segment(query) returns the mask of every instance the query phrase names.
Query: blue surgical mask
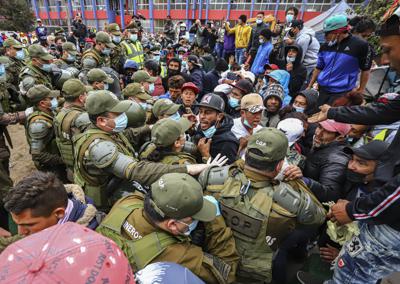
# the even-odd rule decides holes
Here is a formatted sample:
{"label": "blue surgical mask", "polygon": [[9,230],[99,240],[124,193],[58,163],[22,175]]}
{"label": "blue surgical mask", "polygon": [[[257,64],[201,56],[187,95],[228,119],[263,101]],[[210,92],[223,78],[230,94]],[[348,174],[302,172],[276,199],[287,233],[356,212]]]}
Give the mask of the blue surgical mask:
{"label": "blue surgical mask", "polygon": [[66,61],[70,63],[72,63],[76,61],[76,56],[69,54],[68,55]]}
{"label": "blue surgical mask", "polygon": [[261,19],[256,19],[256,23],[259,24],[263,23],[263,20]]}
{"label": "blue surgical mask", "polygon": [[19,60],[24,60],[25,58],[25,54],[24,50],[20,49],[22,50],[18,50],[16,53],[16,54],[15,58]]}
{"label": "blue surgical mask", "polygon": [[293,21],[294,17],[295,16],[291,14],[287,14],[289,15],[286,15],[286,21],[287,23],[291,23]]}
{"label": "blue surgical mask", "polygon": [[127,117],[126,113],[121,113],[119,116],[114,119],[115,125],[113,132],[117,133],[121,132],[126,129],[128,121],[128,117]]}
{"label": "blue surgical mask", "polygon": [[212,138],[212,137],[215,133],[217,129],[216,128],[214,124],[213,126],[212,126],[206,130],[202,130],[203,133],[206,138]]}
{"label": "blue surgical mask", "polygon": [[199,221],[197,220],[193,220],[192,223],[188,224],[184,222],[180,221],[177,222],[184,224],[188,227],[188,230],[183,233],[182,234],[186,236],[189,236],[194,230],[197,226]]}
{"label": "blue surgical mask", "polygon": [[104,90],[108,90],[109,88],[109,84],[108,83],[104,83]]}
{"label": "blue surgical mask", "polygon": [[292,56],[286,56],[286,59],[287,63],[291,63],[295,62],[296,58],[294,55],[294,57]]}
{"label": "blue surgical mask", "polygon": [[304,113],[305,109],[304,107],[297,107],[293,105],[293,107],[296,111],[297,112]]}
{"label": "blue surgical mask", "polygon": [[58,102],[57,98],[52,98],[51,103],[50,109],[53,111],[54,111],[56,110],[58,106]]}
{"label": "blue surgical mask", "polygon": [[154,92],[155,88],[154,83],[151,83],[149,86],[148,92],[151,94]]}
{"label": "blue surgical mask", "polygon": [[133,34],[130,36],[130,40],[134,42],[138,40],[138,38],[137,34]]}
{"label": "blue surgical mask", "polygon": [[50,73],[52,69],[52,68],[51,64],[44,64],[39,68],[42,70],[48,73]]}
{"label": "blue surgical mask", "polygon": [[1,76],[5,75],[6,71],[4,64],[0,64],[0,76]]}
{"label": "blue surgical mask", "polygon": [[139,105],[145,110],[147,110],[148,104],[145,102],[140,102]]}
{"label": "blue surgical mask", "polygon": [[169,118],[173,120],[178,121],[181,117],[179,113],[180,112],[176,112],[176,113],[170,116]]}
{"label": "blue surgical mask", "polygon": [[113,36],[113,39],[112,39],[114,43],[115,43],[119,44],[121,41],[121,37],[119,36]]}
{"label": "blue surgical mask", "polygon": [[253,128],[247,120],[248,119],[244,119],[243,124],[248,128],[253,129]]}
{"label": "blue surgical mask", "polygon": [[154,56],[153,55],[153,60],[158,61],[160,61],[160,56],[158,55]]}
{"label": "blue surgical mask", "polygon": [[229,102],[230,107],[235,108],[239,106],[239,101],[238,99],[233,97],[229,97],[228,104]]}
{"label": "blue surgical mask", "polygon": [[110,55],[111,53],[111,49],[110,48],[106,48],[102,50],[102,54],[106,55]]}

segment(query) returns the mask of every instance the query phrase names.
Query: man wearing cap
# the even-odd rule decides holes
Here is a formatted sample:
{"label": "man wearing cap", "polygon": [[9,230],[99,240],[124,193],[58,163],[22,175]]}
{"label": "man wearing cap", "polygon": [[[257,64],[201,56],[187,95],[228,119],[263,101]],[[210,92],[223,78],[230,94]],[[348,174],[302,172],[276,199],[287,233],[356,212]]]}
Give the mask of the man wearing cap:
{"label": "man wearing cap", "polygon": [[198,108],[196,105],[196,99],[199,93],[199,90],[196,85],[191,82],[187,82],[189,83],[184,83],[181,89],[182,92],[180,96],[177,100],[177,103],[182,105],[181,106],[179,110],[180,115],[189,114],[193,114],[197,115],[198,113]]}
{"label": "man wearing cap", "polygon": [[180,118],[179,110],[181,106],[179,104],[175,104],[175,103],[168,99],[158,99],[154,104],[152,110],[154,117],[158,120],[169,117],[174,117],[176,120]]}
{"label": "man wearing cap", "polygon": [[123,66],[126,60],[124,50],[122,46],[121,47],[122,35],[119,25],[115,23],[112,23],[107,26],[107,31],[110,36],[112,41],[115,45],[115,46],[112,50],[110,56],[110,61],[111,67],[119,73],[123,73]]}
{"label": "man wearing cap", "polygon": [[188,68],[190,76],[190,79],[199,89],[201,95],[203,91],[203,85],[204,81],[205,73],[201,66],[199,58],[195,55],[190,55],[187,60]]}
{"label": "man wearing cap", "polygon": [[[150,263],[164,261],[174,262],[185,266],[207,283],[232,283],[235,279],[238,258],[231,230],[227,228],[220,211],[218,203],[214,197],[208,196],[203,197],[202,187],[196,180],[187,174],[179,173],[170,173],[162,176],[152,184],[150,190],[145,194],[139,192],[127,196],[119,200],[113,207],[96,231],[115,241],[129,259],[131,265],[135,271],[140,270]],[[203,227],[205,238],[202,244],[194,243],[189,236],[196,231],[196,227]]]}
{"label": "man wearing cap", "polygon": [[11,62],[7,70],[10,74],[10,82],[15,92],[17,93],[19,89],[19,75],[22,69],[25,65],[25,61],[26,57],[25,52],[23,48],[23,45],[12,37],[8,37],[3,43],[3,47],[5,48],[5,56],[9,58]]}
{"label": "man wearing cap", "polygon": [[121,41],[121,46],[123,46],[126,58],[134,61],[139,65],[139,69],[143,69],[144,60],[144,56],[143,47],[139,39],[138,32],[139,32],[137,28],[134,28],[130,30],[125,30],[126,36],[125,40]]}
{"label": "man wearing cap", "polygon": [[79,72],[78,70],[79,66],[77,63],[77,60],[78,52],[75,45],[70,42],[66,42],[62,44],[62,53],[61,57],[53,62],[53,64],[57,65],[60,69],[64,69],[64,70],[72,67],[72,68],[76,69],[75,75],[77,76]]}
{"label": "man wearing cap", "polygon": [[28,90],[32,87],[37,84],[41,84],[45,85],[48,89],[53,89],[52,80],[52,68],[51,64],[54,58],[44,47],[38,44],[34,44],[29,46],[28,51],[31,59],[21,71],[19,75],[20,83],[19,87],[22,94],[26,94]]}
{"label": "man wearing cap", "polygon": [[228,163],[230,164],[236,161],[238,152],[239,142],[231,130],[233,126],[233,119],[224,113],[225,104],[223,99],[215,94],[211,93],[205,95],[197,106],[199,107],[199,125],[195,135],[194,140],[203,159],[206,160],[210,157],[216,157],[219,153],[225,156],[229,159]]}
{"label": "man wearing cap", "polygon": [[65,100],[63,107],[55,117],[53,122],[54,126],[56,141],[60,154],[71,175],[72,171],[73,173],[74,158],[72,139],[74,135],[84,132],[90,124],[90,121],[88,115],[85,110],[84,105],[86,100],[87,92],[85,85],[79,79],[69,79],[63,84],[62,93],[63,97]]}
{"label": "man wearing cap", "polygon": [[324,222],[326,213],[322,206],[301,180],[298,179],[289,183],[280,182],[275,179],[282,167],[288,146],[288,141],[283,132],[274,128],[265,128],[250,136],[245,156],[244,166],[228,166],[218,169],[212,168],[203,172],[199,177],[199,181],[207,193],[211,194],[219,200],[222,214],[228,226],[233,230],[237,249],[241,260],[238,267],[237,278],[237,283],[270,283],[272,278],[272,261],[274,253],[279,249],[280,244],[295,227],[297,223],[318,226]]}
{"label": "man wearing cap", "polygon": [[149,100],[151,103],[152,99],[152,95],[151,97],[145,90],[143,86],[139,83],[131,83],[127,85],[125,89],[123,89],[122,94],[125,100],[130,100],[134,101],[139,104],[146,113],[147,120],[150,119],[151,115],[151,107],[149,107]]}
{"label": "man wearing cap", "polygon": [[59,91],[53,91],[43,85],[36,85],[29,89],[26,95],[28,102],[33,108],[34,111],[27,117],[25,124],[26,136],[34,164],[38,170],[54,172],[63,182],[67,182],[66,175],[66,170],[64,162],[60,155],[55,139],[55,133],[53,125],[53,121],[58,105],[58,101]]}
{"label": "man wearing cap", "polygon": [[108,86],[114,82],[113,78],[107,75],[107,73],[101,69],[97,68],[92,68],[87,74],[87,81],[91,87],[95,90],[108,90]]}
{"label": "man wearing cap", "polygon": [[241,156],[240,152],[247,147],[248,138],[262,128],[261,124],[260,126],[262,113],[264,109],[262,97],[259,94],[253,93],[244,96],[241,101],[240,110],[241,108],[240,115],[242,115],[234,120],[234,124],[232,128],[232,132],[240,142],[239,153],[240,157]]}
{"label": "man wearing cap", "polygon": [[111,52],[115,45],[111,40],[110,36],[105,32],[101,31],[96,33],[96,42],[93,48],[87,50],[83,53],[82,58],[82,71],[88,72],[89,70],[93,68],[110,67],[110,58]]}
{"label": "man wearing cap", "polygon": [[226,113],[233,117],[233,118],[237,118],[240,117],[240,102],[243,96],[247,95],[253,91],[253,86],[249,80],[245,79],[241,79],[235,83],[231,84],[228,84],[233,87],[229,95],[228,96],[228,104],[226,108]]}
{"label": "man wearing cap", "polygon": [[157,79],[156,77],[151,77],[146,71],[142,70],[135,72],[132,77],[132,79],[134,83],[138,83],[142,85],[147,93],[151,95],[154,91],[155,86],[154,84]]}
{"label": "man wearing cap", "polygon": [[265,127],[276,127],[280,120],[279,111],[282,106],[284,95],[284,91],[283,87],[279,84],[270,84],[265,92],[264,103],[265,108],[261,120],[261,125]]}
{"label": "man wearing cap", "polygon": [[[137,161],[135,152],[131,144],[123,133],[128,123],[128,119],[125,113],[130,107],[131,103],[125,101],[121,102],[110,92],[104,90],[102,91],[94,91],[87,97],[85,106],[93,125],[83,133],[78,135],[73,138],[75,157],[74,167],[75,183],[82,186],[89,197],[93,198],[95,206],[103,210],[108,211],[116,195],[123,189],[116,185],[124,181],[131,181],[135,180],[144,185],[149,185],[162,175],[169,172],[178,172],[196,174],[212,165],[202,165],[172,166],[141,161]],[[219,164],[220,160],[212,162]]]}
{"label": "man wearing cap", "polygon": [[37,38],[40,42],[41,45],[45,46],[47,41],[47,27],[43,26],[42,22],[40,18],[39,18],[36,20],[37,26],[35,29],[35,33]]}
{"label": "man wearing cap", "polygon": [[[367,42],[357,37],[352,36],[350,33],[346,15],[334,15],[325,20],[324,24],[325,42],[321,47],[318,56],[318,62],[308,86],[310,90],[317,81],[319,85],[319,94],[318,105],[326,104],[332,104],[333,101],[351,91],[363,94],[368,80],[372,62],[371,53]],[[360,73],[360,80],[358,88],[355,86]]]}

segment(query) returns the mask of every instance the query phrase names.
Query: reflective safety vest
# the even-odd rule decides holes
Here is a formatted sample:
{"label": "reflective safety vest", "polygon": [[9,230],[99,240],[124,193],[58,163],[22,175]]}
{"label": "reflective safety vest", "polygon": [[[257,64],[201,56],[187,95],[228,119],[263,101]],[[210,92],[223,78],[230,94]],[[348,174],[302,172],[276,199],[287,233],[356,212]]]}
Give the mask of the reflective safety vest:
{"label": "reflective safety vest", "polygon": [[161,66],[161,75],[160,73],[161,78],[165,78],[167,75],[167,65],[166,67],[163,63]]}
{"label": "reflective safety vest", "polygon": [[135,61],[139,66],[139,68],[143,68],[144,59],[144,55],[143,48],[140,42],[139,41],[133,42],[129,41],[122,41],[121,44],[125,48],[127,60],[128,59]]}

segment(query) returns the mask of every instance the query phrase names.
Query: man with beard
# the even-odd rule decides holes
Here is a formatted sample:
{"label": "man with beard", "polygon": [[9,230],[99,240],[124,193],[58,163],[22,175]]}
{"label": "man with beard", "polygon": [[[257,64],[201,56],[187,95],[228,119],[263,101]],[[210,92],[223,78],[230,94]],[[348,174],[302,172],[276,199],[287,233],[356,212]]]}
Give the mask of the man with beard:
{"label": "man with beard", "polygon": [[165,90],[168,90],[168,79],[173,76],[177,75],[181,75],[185,80],[187,82],[191,82],[190,76],[182,72],[181,71],[182,62],[180,59],[176,58],[173,58],[169,60],[167,67],[167,77],[166,75],[163,79],[162,77],[162,83]]}

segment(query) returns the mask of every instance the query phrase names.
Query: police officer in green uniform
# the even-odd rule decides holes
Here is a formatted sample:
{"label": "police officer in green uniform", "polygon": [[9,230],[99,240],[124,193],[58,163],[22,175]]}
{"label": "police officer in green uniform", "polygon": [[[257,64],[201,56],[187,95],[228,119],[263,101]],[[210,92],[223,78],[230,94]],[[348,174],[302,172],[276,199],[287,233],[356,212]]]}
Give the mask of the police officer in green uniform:
{"label": "police officer in green uniform", "polygon": [[123,181],[136,181],[144,185],[149,185],[165,173],[174,172],[197,174],[214,164],[222,165],[225,160],[215,160],[209,164],[187,165],[166,165],[159,163],[155,163],[142,161],[138,161],[137,156],[131,144],[123,133],[128,123],[128,119],[125,113],[133,102],[125,101],[119,101],[113,93],[104,90],[102,91],[92,91],[87,98],[85,106],[92,124],[84,133],[77,135],[73,138],[74,151],[75,155],[74,170],[74,179],[76,183],[84,188],[86,194],[94,200],[94,204],[103,211],[108,211],[110,208],[116,195],[120,194],[118,186],[115,186],[115,179],[119,179]]}
{"label": "police officer in green uniform", "polygon": [[70,71],[72,73],[74,77],[77,77],[79,73],[79,66],[77,62],[77,58],[79,54],[74,44],[70,42],[66,42],[62,44],[62,57],[52,62],[57,66],[57,67],[61,69]]}
{"label": "police officer in green uniform", "polygon": [[188,119],[182,118],[176,121],[169,118],[159,120],[156,124],[154,124],[151,130],[151,141],[146,145],[144,145],[144,149],[140,154],[140,159],[146,159],[151,161],[160,162],[164,164],[179,165],[195,164],[197,159],[188,153],[183,152],[186,140],[185,133],[187,130],[191,128],[192,124]]}
{"label": "police officer in green uniform", "polygon": [[53,120],[58,104],[59,91],[51,90],[45,86],[40,84],[30,88],[26,95],[29,103],[33,106],[33,112],[27,117],[25,125],[27,139],[34,164],[38,170],[54,172],[63,182],[67,182],[66,173],[66,168],[57,146],[55,137],[55,133],[53,125]]}
{"label": "police officer in green uniform", "polygon": [[101,31],[96,33],[96,43],[92,48],[85,51],[82,56],[82,71],[86,74],[89,70],[93,68],[110,67],[110,58],[111,52],[115,45],[111,40],[110,36],[105,32]]}
{"label": "police officer in green uniform", "polygon": [[121,44],[122,40],[122,34],[119,25],[115,23],[112,23],[107,26],[107,32],[108,32],[110,36],[112,41],[115,45],[111,52],[110,59],[111,67],[119,73],[122,74],[124,73],[123,66],[126,60],[125,55],[124,49]]}
{"label": "police officer in green uniform", "polygon": [[34,86],[40,84],[45,85],[48,89],[53,89],[52,80],[52,68],[51,63],[54,58],[44,47],[38,44],[34,44],[28,47],[28,51],[32,60],[23,67],[19,76],[20,81],[21,81],[19,86],[22,94],[24,95]]}
{"label": "police officer in green uniform", "polygon": [[87,92],[85,85],[79,79],[70,79],[64,83],[62,90],[62,94],[65,101],[63,107],[55,117],[53,123],[55,132],[56,142],[63,161],[68,170],[68,176],[71,181],[73,181],[73,175],[74,155],[72,141],[72,137],[77,134],[84,132],[89,125],[91,124],[87,113],[85,110],[84,105],[86,100]]}
{"label": "police officer in green uniform", "polygon": [[93,87],[93,90],[107,90],[108,88],[108,84],[112,84],[114,81],[111,77],[106,74],[102,69],[96,68],[92,68],[87,74],[87,81],[90,86]]}
{"label": "police officer in green uniform", "polygon": [[121,46],[125,47],[124,48],[125,56],[126,58],[135,61],[138,65],[140,70],[141,69],[143,68],[144,60],[144,56],[143,47],[139,39],[138,35],[138,31],[137,27],[132,29],[127,31],[127,38],[121,42]]}
{"label": "police officer in green uniform", "polygon": [[[201,185],[189,175],[180,173],[172,173],[164,175],[151,185],[151,189],[145,194],[139,192],[125,197],[117,202],[97,229],[98,232],[115,241],[124,252],[135,272],[154,262],[173,262],[185,266],[207,283],[232,283],[235,279],[238,258],[231,229],[227,227],[221,214],[218,203],[212,196],[203,197]],[[194,244],[189,236],[199,226],[204,226],[205,238],[202,247]]]}
{"label": "police officer in green uniform", "polygon": [[326,213],[322,206],[301,180],[297,180],[289,184],[274,180],[281,169],[288,146],[288,141],[283,132],[274,128],[264,128],[251,136],[248,142],[243,169],[235,166],[209,170],[204,172],[200,175],[199,180],[207,192],[217,197],[220,203],[222,213],[228,226],[233,230],[237,249],[241,260],[239,264],[237,276],[240,283],[269,283],[271,279],[273,254],[279,247],[280,242],[294,229],[297,223],[318,226],[324,222]]}

